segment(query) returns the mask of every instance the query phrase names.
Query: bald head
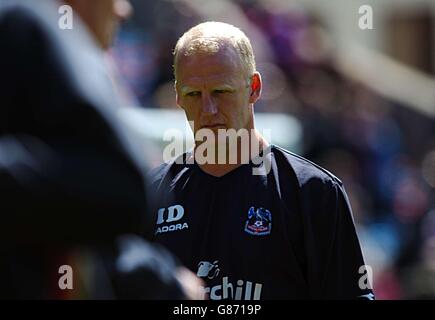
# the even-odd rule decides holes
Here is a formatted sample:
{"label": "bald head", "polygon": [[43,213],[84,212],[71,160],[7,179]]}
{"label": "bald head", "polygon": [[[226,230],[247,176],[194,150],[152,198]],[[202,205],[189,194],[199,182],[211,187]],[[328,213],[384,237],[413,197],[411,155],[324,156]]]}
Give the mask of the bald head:
{"label": "bald head", "polygon": [[177,77],[177,65],[181,56],[191,56],[197,54],[208,54],[212,55],[224,50],[233,50],[240,59],[240,63],[248,78],[256,71],[255,60],[252,47],[250,42],[246,35],[238,28],[230,24],[219,22],[204,22],[188,30],[178,41],[174,50],[174,71],[176,79]]}

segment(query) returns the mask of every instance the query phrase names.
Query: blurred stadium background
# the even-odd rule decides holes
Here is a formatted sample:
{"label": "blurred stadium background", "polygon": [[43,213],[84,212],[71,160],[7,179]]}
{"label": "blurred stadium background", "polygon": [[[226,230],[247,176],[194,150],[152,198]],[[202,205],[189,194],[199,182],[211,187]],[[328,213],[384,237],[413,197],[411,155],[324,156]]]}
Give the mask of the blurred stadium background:
{"label": "blurred stadium background", "polygon": [[[261,128],[272,128],[272,141],[300,154],[332,171],[344,182],[352,204],[355,220],[366,260],[373,270],[376,299],[396,299],[435,298],[435,2],[431,0],[222,0],[132,0],[135,11],[133,18],[124,26],[110,54],[131,90],[138,98],[136,103],[142,107],[138,112],[126,107],[121,116],[134,118],[137,130],[156,141],[153,163],[157,165],[162,161],[163,133],[168,128],[186,128],[181,111],[176,108],[173,84],[171,51],[178,38],[188,28],[203,20],[216,20],[231,23],[243,29],[251,39],[265,86],[261,102],[256,105],[257,120]],[[362,30],[358,27],[359,9],[363,4],[373,7],[373,30]]]}

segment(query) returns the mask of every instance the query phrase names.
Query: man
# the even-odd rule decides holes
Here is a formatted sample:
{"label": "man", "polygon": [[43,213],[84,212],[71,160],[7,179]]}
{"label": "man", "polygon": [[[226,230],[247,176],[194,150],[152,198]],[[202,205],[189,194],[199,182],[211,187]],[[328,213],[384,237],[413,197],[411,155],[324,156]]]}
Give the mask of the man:
{"label": "man", "polygon": [[[340,180],[327,171],[303,158],[269,143],[255,129],[253,106],[261,96],[262,81],[260,74],[256,71],[253,51],[249,40],[243,32],[234,26],[218,22],[205,22],[190,29],[179,40],[174,51],[174,63],[176,98],[191,124],[197,141],[193,152],[188,152],[152,171],[152,186],[161,193],[173,192],[174,197],[161,202],[156,213],[156,240],[174,252],[182,262],[206,282],[205,295],[211,299],[257,300],[262,299],[340,299],[373,298],[373,294],[363,276],[364,263],[347,196]],[[232,129],[249,133],[245,141],[242,134],[232,141],[230,135],[222,134]],[[224,155],[219,151],[228,150]]]}
{"label": "man", "polygon": [[[53,0],[40,0],[37,4],[33,1],[7,1],[0,4],[0,68],[2,72],[0,83],[0,208],[2,222],[0,226],[0,298],[103,298],[108,299],[119,298],[174,299],[192,297],[188,291],[195,288],[196,282],[166,251],[138,239],[147,234],[151,223],[144,216],[149,210],[143,173],[147,166],[140,151],[138,138],[118,120],[119,101],[104,63],[103,49],[107,49],[115,33],[118,22],[129,14],[129,2],[124,0],[70,0],[66,3]],[[59,267],[71,264],[76,272],[69,290],[61,289]],[[73,9],[73,28],[64,30],[58,24],[61,17],[58,9],[68,3]],[[92,275],[79,282],[80,275]]]}

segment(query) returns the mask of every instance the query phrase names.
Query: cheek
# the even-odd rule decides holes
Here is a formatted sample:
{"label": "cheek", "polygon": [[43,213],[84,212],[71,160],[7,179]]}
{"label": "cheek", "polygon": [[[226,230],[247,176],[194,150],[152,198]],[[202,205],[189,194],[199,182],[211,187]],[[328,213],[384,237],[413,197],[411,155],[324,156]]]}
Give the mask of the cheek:
{"label": "cheek", "polygon": [[199,118],[200,114],[198,106],[196,106],[194,102],[188,102],[181,99],[180,101],[180,105],[183,110],[185,113],[188,120],[196,120]]}
{"label": "cheek", "polygon": [[236,97],[232,97],[225,102],[225,106],[226,107],[222,108],[222,112],[228,116],[233,119],[235,118],[238,119],[244,115],[248,109],[248,104],[249,106],[248,99],[244,96],[238,96]]}

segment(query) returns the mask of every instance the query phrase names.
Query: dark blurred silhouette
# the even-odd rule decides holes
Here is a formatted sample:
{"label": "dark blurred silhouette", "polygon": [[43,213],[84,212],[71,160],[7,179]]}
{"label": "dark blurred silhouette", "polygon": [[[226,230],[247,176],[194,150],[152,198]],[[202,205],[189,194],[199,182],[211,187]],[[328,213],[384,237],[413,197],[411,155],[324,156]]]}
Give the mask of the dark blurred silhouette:
{"label": "dark blurred silhouette", "polygon": [[[104,61],[103,49],[109,46],[119,21],[129,14],[129,2],[124,0],[68,1],[74,10],[73,29],[61,29],[58,24],[62,2],[51,0],[37,1],[8,1],[0,5],[0,68],[2,75],[0,82],[0,210],[0,298],[90,298],[114,298],[177,299],[192,298],[178,273],[184,271],[167,251],[144,241],[141,237],[150,238],[150,213],[143,173],[147,167],[137,139],[127,126],[119,122],[117,114],[121,104],[113,85],[113,80]],[[58,267],[69,263],[82,283],[71,292],[60,290],[58,286]],[[194,290],[197,279],[187,277],[190,285]],[[85,277],[90,266],[94,276]]]}

